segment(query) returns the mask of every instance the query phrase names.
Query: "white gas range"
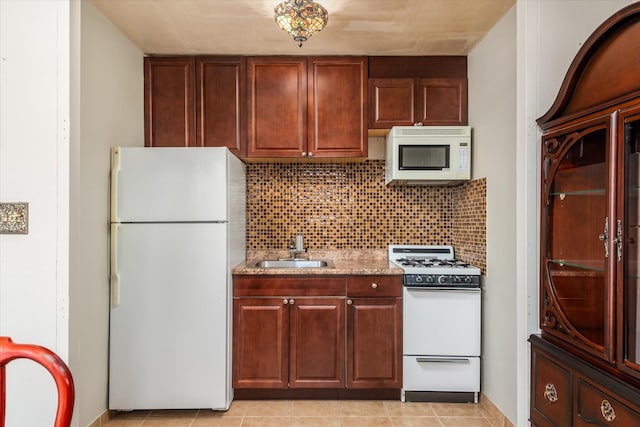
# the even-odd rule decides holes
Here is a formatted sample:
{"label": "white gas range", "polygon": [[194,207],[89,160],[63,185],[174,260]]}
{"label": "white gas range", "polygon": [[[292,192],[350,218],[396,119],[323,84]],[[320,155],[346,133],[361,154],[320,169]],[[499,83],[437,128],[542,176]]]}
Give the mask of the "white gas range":
{"label": "white gas range", "polygon": [[403,382],[402,401],[477,401],[480,388],[481,301],[480,279],[481,275],[480,269],[455,259],[453,246],[392,245],[389,248],[389,261],[403,268]]}

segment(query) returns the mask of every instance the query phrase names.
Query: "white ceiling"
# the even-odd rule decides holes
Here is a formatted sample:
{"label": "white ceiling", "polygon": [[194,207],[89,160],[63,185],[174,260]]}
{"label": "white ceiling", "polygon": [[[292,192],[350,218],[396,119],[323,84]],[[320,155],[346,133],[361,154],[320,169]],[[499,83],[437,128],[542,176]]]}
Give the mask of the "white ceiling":
{"label": "white ceiling", "polygon": [[514,4],[516,0],[316,0],[328,10],[329,20],[326,28],[312,37],[300,48],[287,33],[278,28],[274,20],[274,6],[283,0],[88,0],[99,10],[137,46],[146,54],[303,55],[466,55]]}

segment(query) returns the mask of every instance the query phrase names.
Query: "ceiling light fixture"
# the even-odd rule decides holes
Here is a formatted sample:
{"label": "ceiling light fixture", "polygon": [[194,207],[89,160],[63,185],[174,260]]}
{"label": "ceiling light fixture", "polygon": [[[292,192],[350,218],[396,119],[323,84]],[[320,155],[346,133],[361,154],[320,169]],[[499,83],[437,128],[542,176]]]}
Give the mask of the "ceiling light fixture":
{"label": "ceiling light fixture", "polygon": [[287,0],[275,6],[275,21],[281,29],[286,31],[299,43],[299,47],[314,33],[322,30],[326,25],[328,21],[328,13],[326,9],[319,4],[311,0]]}

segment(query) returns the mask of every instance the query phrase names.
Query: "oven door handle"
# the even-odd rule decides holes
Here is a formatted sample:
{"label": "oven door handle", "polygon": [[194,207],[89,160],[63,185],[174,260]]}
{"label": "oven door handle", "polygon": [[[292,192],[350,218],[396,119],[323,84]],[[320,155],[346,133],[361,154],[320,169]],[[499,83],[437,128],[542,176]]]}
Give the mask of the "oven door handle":
{"label": "oven door handle", "polygon": [[416,361],[420,363],[428,363],[432,362],[443,363],[470,363],[470,358],[462,357],[416,357]]}

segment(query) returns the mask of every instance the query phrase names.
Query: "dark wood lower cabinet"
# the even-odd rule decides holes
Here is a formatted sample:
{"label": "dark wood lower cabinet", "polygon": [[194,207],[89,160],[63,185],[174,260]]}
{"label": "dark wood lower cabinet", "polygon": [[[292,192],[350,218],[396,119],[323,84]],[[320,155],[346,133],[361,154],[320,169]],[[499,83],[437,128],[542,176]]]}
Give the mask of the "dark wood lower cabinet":
{"label": "dark wood lower cabinet", "polygon": [[233,387],[266,388],[288,388],[289,334],[289,312],[288,305],[283,305],[283,298],[235,298],[234,303],[234,310],[233,369]]}
{"label": "dark wood lower cabinet", "polygon": [[636,427],[640,426],[640,390],[614,376],[602,369],[586,362],[536,335],[532,335],[529,340],[532,346],[531,363],[531,391],[530,412],[532,425],[561,427],[578,426],[607,426]]}
{"label": "dark wood lower cabinet", "polygon": [[[398,398],[402,383],[402,357],[401,353],[402,321],[401,276],[249,276],[235,275],[234,282],[233,386],[238,398],[297,398]],[[349,393],[349,389],[360,390],[360,394]],[[358,298],[346,297],[349,291]]]}
{"label": "dark wood lower cabinet", "polygon": [[349,305],[347,319],[347,336],[349,360],[348,365],[347,388],[402,388],[401,368],[402,352],[401,334],[398,326],[402,321],[402,300],[398,298],[352,298]]}
{"label": "dark wood lower cabinet", "polygon": [[345,344],[344,323],[345,298],[289,298],[290,321],[289,388],[335,388],[344,387],[345,381]]}

